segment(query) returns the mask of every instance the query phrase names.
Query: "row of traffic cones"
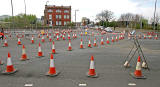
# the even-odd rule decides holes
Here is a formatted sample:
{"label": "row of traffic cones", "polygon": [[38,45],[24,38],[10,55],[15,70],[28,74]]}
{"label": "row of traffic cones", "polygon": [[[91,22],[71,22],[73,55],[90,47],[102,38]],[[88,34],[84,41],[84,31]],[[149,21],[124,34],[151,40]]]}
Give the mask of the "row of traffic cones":
{"label": "row of traffic cones", "polygon": [[[11,56],[9,52],[8,54],[7,63],[6,70],[2,72],[2,73],[7,75],[15,73],[19,70],[17,69],[15,69],[12,63]],[[50,62],[49,71],[45,74],[48,76],[57,76],[60,72],[56,70],[54,60],[55,62],[53,54],[51,54],[50,58]],[[91,58],[89,70],[86,75],[89,77],[95,77],[93,78],[98,77],[98,75],[95,70],[94,62],[94,58],[92,55]]]}

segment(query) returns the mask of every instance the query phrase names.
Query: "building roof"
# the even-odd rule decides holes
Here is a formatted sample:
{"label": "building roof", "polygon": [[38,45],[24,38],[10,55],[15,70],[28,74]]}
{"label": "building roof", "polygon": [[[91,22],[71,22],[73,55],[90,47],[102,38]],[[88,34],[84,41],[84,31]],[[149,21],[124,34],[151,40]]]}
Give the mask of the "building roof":
{"label": "building roof", "polygon": [[62,6],[50,5],[45,5],[46,8],[65,8],[70,9],[72,7],[70,6]]}

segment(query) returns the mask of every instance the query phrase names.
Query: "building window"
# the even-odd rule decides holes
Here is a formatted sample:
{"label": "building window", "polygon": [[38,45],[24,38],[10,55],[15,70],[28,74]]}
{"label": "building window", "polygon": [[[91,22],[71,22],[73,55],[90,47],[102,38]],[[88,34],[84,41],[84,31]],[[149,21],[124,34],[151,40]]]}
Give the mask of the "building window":
{"label": "building window", "polygon": [[66,15],[64,15],[64,19],[66,19]]}
{"label": "building window", "polygon": [[66,25],[66,21],[64,21],[64,25]]}
{"label": "building window", "polygon": [[49,19],[52,19],[52,15],[50,13],[49,15]]}
{"label": "building window", "polygon": [[70,24],[69,20],[68,22],[67,20],[67,24]]}
{"label": "building window", "polygon": [[52,26],[52,21],[49,21],[49,26]]}
{"label": "building window", "polygon": [[61,21],[59,21],[59,25],[61,25]]}
{"label": "building window", "polygon": [[56,15],[56,19],[58,19],[58,15]]}
{"label": "building window", "polygon": [[56,10],[57,13],[61,13],[61,10],[57,9],[59,10]]}
{"label": "building window", "polygon": [[69,15],[67,15],[67,19],[69,19]]}
{"label": "building window", "polygon": [[56,21],[56,25],[58,25],[58,21]]}
{"label": "building window", "polygon": [[64,13],[69,13],[69,11],[68,10],[64,10]]}
{"label": "building window", "polygon": [[56,15],[56,19],[61,19],[61,15]]}
{"label": "building window", "polygon": [[59,19],[61,19],[61,15],[59,15]]}
{"label": "building window", "polygon": [[49,12],[53,12],[50,8],[48,11]]}

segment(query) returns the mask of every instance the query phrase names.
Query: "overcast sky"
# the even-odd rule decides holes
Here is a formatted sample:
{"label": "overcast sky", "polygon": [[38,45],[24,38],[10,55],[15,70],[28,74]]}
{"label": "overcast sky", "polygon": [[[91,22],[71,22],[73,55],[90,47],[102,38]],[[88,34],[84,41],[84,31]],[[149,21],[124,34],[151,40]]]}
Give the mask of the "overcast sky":
{"label": "overcast sky", "polygon": [[[114,12],[115,19],[116,18],[118,18],[121,14],[130,12],[136,14],[136,13],[140,14],[144,16],[148,19],[151,19],[149,18],[153,17],[154,5],[155,0],[26,0],[27,8],[27,14],[34,14],[39,18],[44,15],[44,8],[47,1],[49,1],[48,4],[49,5],[67,5],[72,6],[72,19],[74,22],[74,10],[76,9],[80,10],[77,13],[77,21],[80,21],[82,17],[87,17],[94,21],[96,14],[106,9],[110,10],[110,11]],[[11,15],[11,5],[10,1],[12,0],[0,0],[0,15]],[[14,15],[16,15],[20,13],[24,13],[24,0],[13,0],[14,11]],[[157,12],[160,16],[160,0],[158,0],[157,7]]]}

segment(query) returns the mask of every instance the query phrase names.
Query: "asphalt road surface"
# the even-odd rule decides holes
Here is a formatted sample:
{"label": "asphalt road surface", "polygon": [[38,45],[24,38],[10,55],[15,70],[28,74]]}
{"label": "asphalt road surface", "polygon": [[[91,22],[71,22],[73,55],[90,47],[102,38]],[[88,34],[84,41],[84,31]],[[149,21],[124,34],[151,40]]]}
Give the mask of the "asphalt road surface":
{"label": "asphalt road surface", "polygon": [[[142,73],[148,78],[146,79],[135,79],[130,76],[130,72],[134,72],[138,55],[136,54],[131,62],[131,68],[127,69],[124,68],[123,65],[125,59],[133,45],[133,41],[127,39],[127,37],[123,40],[113,43],[112,42],[109,46],[106,42],[104,46],[100,45],[100,40],[101,36],[96,36],[98,45],[98,47],[94,47],[90,48],[87,47],[89,37],[91,38],[93,47],[93,43],[94,37],[92,36],[83,36],[84,45],[85,49],[79,49],[80,41],[81,38],[78,34],[78,39],[72,40],[72,51],[67,51],[68,45],[68,40],[62,41],[64,40],[56,41],[54,38],[55,46],[57,54],[54,54],[56,70],[61,72],[57,77],[50,77],[44,75],[48,72],[49,68],[49,63],[51,48],[52,43],[45,37],[45,43],[41,43],[43,52],[45,57],[41,58],[36,58],[38,50],[38,42],[41,40],[37,38],[35,40],[35,44],[30,44],[30,39],[24,38],[23,37],[22,42],[26,47],[26,51],[27,55],[30,60],[24,61],[19,60],[21,56],[22,50],[22,46],[17,46],[17,38],[13,37],[8,39],[9,47],[0,47],[0,58],[4,63],[4,65],[0,65],[0,72],[4,71],[6,69],[7,55],[9,51],[11,54],[12,62],[14,65],[14,67],[18,69],[17,73],[10,75],[4,75],[0,73],[0,83],[0,87],[23,87],[27,86],[34,87],[77,87],[81,86],[88,87],[141,87],[159,87],[160,83],[159,84],[160,76],[160,62],[159,64],[160,58],[160,40],[153,40],[145,39],[147,40],[141,39],[139,40],[148,64],[150,69],[150,71],[142,69]],[[89,69],[90,58],[92,54],[95,59],[95,64],[96,72],[100,76],[97,78],[87,78],[86,73]],[[106,35],[102,35],[104,36],[104,41],[106,41]],[[111,36],[113,34],[108,34]]]}

